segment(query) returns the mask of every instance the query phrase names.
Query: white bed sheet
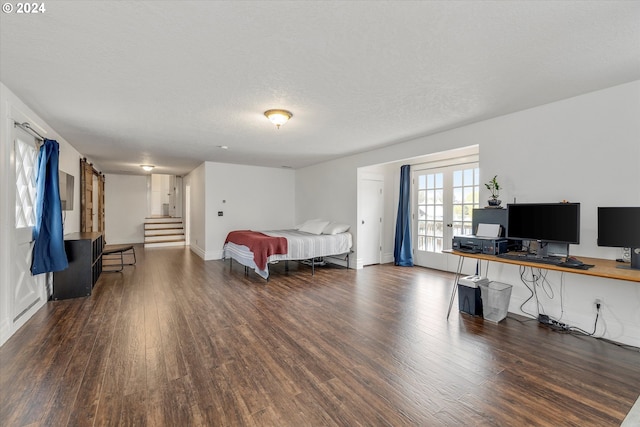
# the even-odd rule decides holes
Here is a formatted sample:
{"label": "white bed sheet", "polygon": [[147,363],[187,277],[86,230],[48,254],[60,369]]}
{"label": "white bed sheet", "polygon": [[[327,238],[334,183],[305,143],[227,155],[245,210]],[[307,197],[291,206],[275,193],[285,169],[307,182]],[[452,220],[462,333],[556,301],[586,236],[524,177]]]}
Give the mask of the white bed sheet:
{"label": "white bed sheet", "polygon": [[295,230],[272,230],[268,231],[260,231],[264,234],[274,237],[283,237],[287,239],[288,246],[288,250],[287,254],[275,254],[268,257],[265,271],[260,269],[255,265],[253,254],[247,246],[235,244],[231,242],[226,243],[223,249],[223,255],[225,259],[231,258],[242,264],[254,270],[257,274],[266,279],[269,277],[269,263],[286,260],[304,260],[319,257],[346,254],[350,252],[352,245],[352,235],[348,232],[331,235],[316,235]]}

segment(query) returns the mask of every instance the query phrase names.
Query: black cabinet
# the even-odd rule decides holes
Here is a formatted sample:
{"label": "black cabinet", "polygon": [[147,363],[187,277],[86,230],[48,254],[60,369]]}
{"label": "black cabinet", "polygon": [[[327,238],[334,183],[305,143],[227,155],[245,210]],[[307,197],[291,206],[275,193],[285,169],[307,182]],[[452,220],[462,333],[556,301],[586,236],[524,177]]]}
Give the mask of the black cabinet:
{"label": "black cabinet", "polygon": [[55,300],[79,297],[91,295],[92,289],[99,277],[102,271],[102,260],[103,238],[101,233],[82,232],[84,233],[72,233],[65,236],[65,250],[67,255],[69,266],[67,269],[54,273],[53,290],[53,299]]}

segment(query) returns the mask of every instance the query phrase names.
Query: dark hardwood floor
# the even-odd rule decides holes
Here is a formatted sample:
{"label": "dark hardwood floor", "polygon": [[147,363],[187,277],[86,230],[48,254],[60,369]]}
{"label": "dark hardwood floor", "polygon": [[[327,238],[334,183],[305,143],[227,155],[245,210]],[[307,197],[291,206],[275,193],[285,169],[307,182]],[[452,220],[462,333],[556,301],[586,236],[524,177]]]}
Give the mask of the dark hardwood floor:
{"label": "dark hardwood floor", "polygon": [[187,249],[137,249],[138,263],[121,273],[102,274],[91,297],[50,302],[0,349],[0,425],[5,426],[192,426],[405,426],[619,426],[640,393],[640,354],[597,339],[555,333],[535,323],[510,316],[498,325],[454,312],[447,323],[446,313],[453,275],[421,268],[374,266],[357,271],[334,267],[318,268],[312,277],[309,267],[292,264],[288,275],[278,263],[268,283],[234,263],[202,260]]}

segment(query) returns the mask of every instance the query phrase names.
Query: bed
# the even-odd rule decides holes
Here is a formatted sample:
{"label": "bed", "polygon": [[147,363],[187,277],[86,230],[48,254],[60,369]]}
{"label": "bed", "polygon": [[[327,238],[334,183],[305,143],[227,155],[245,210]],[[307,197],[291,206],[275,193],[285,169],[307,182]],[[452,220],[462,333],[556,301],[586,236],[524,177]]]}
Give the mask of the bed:
{"label": "bed", "polygon": [[246,267],[254,270],[257,274],[265,279],[269,279],[269,264],[288,260],[307,261],[311,266],[313,275],[315,266],[323,262],[318,260],[331,256],[342,256],[346,259],[348,268],[348,257],[351,251],[352,243],[352,235],[347,231],[349,227],[342,224],[331,226],[335,223],[327,223],[321,229],[319,224],[312,228],[302,226],[298,229],[262,231],[242,230],[233,231],[228,234],[224,244],[223,253],[224,259],[235,260]]}

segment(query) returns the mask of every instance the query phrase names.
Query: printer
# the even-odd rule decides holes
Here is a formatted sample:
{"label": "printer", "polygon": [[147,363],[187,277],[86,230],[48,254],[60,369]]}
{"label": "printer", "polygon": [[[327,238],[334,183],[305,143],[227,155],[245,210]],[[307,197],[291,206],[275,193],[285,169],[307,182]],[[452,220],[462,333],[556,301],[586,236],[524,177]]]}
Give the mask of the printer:
{"label": "printer", "polygon": [[453,238],[452,249],[463,252],[470,253],[480,253],[492,255],[497,255],[508,251],[508,239],[503,238],[480,237],[473,235],[469,235],[465,236],[454,236]]}
{"label": "printer", "polygon": [[471,235],[453,236],[452,249],[463,252],[470,253],[479,253],[491,255],[497,255],[508,251],[508,239],[500,237],[502,227],[498,224],[484,224],[480,223],[478,227],[476,235]]}

